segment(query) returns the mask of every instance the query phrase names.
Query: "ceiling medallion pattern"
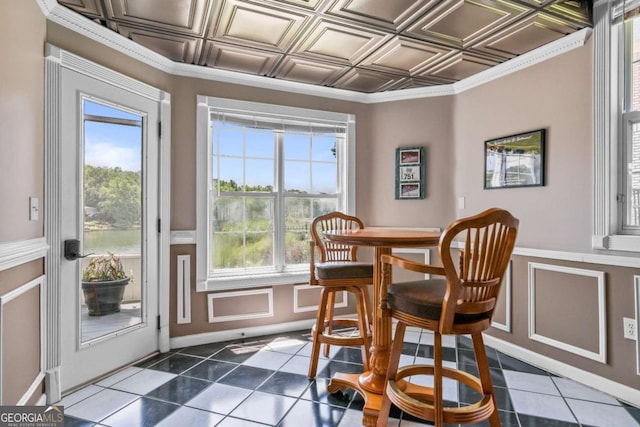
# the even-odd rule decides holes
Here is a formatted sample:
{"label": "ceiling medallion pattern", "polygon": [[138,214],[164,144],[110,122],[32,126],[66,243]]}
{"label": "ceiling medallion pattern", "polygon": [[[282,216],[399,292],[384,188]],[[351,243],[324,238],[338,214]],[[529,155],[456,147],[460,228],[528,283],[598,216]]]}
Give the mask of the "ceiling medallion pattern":
{"label": "ceiling medallion pattern", "polygon": [[366,93],[381,92],[454,83],[582,29],[591,26],[590,0],[268,0],[57,0],[60,4],[176,62]]}

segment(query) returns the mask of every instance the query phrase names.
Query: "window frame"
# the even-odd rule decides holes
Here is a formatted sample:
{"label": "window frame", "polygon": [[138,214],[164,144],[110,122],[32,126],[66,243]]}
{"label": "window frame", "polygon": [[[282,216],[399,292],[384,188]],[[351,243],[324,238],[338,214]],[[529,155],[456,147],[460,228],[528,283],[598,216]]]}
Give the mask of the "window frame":
{"label": "window frame", "polygon": [[621,202],[619,194],[625,194],[623,186],[625,181],[621,174],[626,173],[622,163],[625,157],[624,151],[627,147],[627,118],[624,114],[625,87],[624,81],[625,64],[623,10],[640,5],[640,0],[624,1],[599,0],[593,5],[594,27],[594,193],[592,243],[592,248],[617,251],[640,252],[640,234],[623,234],[624,224],[623,216],[626,212],[626,204]]}
{"label": "window frame", "polygon": [[[211,252],[210,229],[212,167],[211,163],[212,157],[210,118],[211,111],[218,109],[229,109],[254,114],[267,113],[273,115],[303,117],[310,120],[331,121],[347,123],[344,149],[339,150],[338,169],[343,185],[338,189],[341,193],[339,203],[345,213],[355,214],[355,116],[351,114],[317,110],[198,95],[197,99],[196,150],[196,290],[202,292],[206,291],[251,288],[259,286],[266,286],[307,282],[309,275],[308,265],[293,269],[287,269],[281,272],[256,272],[256,274],[235,274],[222,277],[211,275],[209,269],[209,261]],[[278,217],[274,225],[282,229],[283,219]]]}

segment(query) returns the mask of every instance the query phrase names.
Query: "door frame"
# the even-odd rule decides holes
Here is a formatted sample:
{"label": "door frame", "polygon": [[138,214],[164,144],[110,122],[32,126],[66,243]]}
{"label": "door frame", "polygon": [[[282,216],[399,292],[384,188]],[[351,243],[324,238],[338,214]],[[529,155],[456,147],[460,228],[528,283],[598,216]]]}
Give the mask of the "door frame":
{"label": "door frame", "polygon": [[62,207],[59,201],[62,190],[60,167],[60,147],[61,143],[59,110],[61,102],[61,68],[67,68],[158,102],[160,106],[159,166],[158,211],[159,216],[158,255],[158,313],[160,317],[158,336],[159,351],[164,352],[170,350],[169,333],[169,287],[170,255],[170,206],[171,178],[170,174],[171,146],[171,106],[169,93],[156,88],[47,43],[45,53],[45,151],[44,155],[45,171],[44,175],[45,187],[44,220],[45,236],[49,248],[45,261],[45,271],[47,282],[45,297],[46,314],[45,321],[45,390],[47,404],[53,404],[62,398],[60,375],[62,349],[61,344],[61,264],[64,260],[60,228]]}

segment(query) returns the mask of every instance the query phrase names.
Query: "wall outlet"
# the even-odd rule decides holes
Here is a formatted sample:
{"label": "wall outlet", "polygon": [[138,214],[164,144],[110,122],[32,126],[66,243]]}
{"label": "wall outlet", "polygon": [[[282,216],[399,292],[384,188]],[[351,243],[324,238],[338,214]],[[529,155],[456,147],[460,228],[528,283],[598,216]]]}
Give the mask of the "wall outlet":
{"label": "wall outlet", "polygon": [[637,326],[636,319],[628,318],[624,317],[626,318],[623,318],[624,330],[624,338],[630,339],[633,340],[637,340]]}

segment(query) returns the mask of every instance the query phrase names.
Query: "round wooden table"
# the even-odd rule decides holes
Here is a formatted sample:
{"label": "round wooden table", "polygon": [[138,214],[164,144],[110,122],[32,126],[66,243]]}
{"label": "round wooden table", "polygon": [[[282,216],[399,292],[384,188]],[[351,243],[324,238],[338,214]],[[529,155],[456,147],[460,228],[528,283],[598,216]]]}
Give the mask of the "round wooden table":
{"label": "round wooden table", "polygon": [[328,240],[338,243],[356,246],[367,246],[375,248],[373,276],[373,296],[374,306],[372,340],[370,366],[372,370],[359,374],[336,373],[331,380],[328,389],[331,394],[349,387],[356,390],[363,396],[365,403],[363,410],[363,426],[375,426],[380,409],[389,359],[389,353],[392,340],[391,319],[387,316],[382,316],[378,308],[380,303],[382,275],[381,268],[381,259],[382,255],[391,253],[392,248],[414,248],[434,246],[438,245],[441,233],[437,232],[400,229],[366,229],[343,231],[326,231],[325,235]]}

